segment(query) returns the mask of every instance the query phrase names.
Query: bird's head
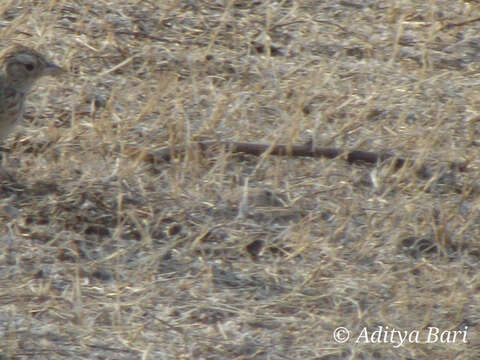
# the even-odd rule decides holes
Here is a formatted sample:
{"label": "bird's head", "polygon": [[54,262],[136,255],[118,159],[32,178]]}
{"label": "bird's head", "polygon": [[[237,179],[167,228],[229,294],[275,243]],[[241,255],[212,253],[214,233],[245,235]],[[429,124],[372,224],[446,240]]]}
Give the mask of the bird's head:
{"label": "bird's head", "polygon": [[45,57],[33,49],[22,46],[16,46],[5,53],[2,58],[2,67],[4,71],[7,82],[18,90],[21,91],[28,91],[37,79],[45,75],[51,75],[56,76],[64,71],[61,67],[52,62],[48,61]]}

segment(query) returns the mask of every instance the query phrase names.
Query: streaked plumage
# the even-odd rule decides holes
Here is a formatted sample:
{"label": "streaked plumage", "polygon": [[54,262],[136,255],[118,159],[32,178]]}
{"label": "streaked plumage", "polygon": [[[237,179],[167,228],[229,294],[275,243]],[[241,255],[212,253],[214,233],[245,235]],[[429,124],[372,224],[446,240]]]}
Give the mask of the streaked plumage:
{"label": "streaked plumage", "polygon": [[21,120],[23,115],[24,105],[26,96],[33,86],[36,80],[45,75],[56,75],[64,71],[59,66],[46,60],[44,56],[32,49],[22,46],[17,46],[7,50],[1,59],[0,90],[0,139],[5,138]]}

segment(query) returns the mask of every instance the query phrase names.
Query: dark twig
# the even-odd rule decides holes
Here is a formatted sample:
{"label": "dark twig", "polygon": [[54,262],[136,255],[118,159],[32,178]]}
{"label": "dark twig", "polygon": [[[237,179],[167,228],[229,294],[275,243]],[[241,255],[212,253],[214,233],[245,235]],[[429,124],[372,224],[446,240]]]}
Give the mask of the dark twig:
{"label": "dark twig", "polygon": [[[310,145],[294,145],[290,147],[286,145],[276,145],[270,148],[270,144],[247,143],[220,141],[200,141],[192,146],[199,148],[203,153],[214,148],[224,147],[229,151],[233,153],[243,153],[258,156],[263,155],[268,149],[270,155],[282,156],[328,158],[331,159],[341,157],[350,163],[357,163],[361,162],[369,164],[374,164],[395,157],[390,154],[381,154],[373,152],[363,151],[358,150],[352,151],[346,151],[341,149],[325,147],[316,147],[314,148]],[[148,162],[155,163],[167,161],[171,160],[173,154],[181,153],[185,151],[185,147],[178,146],[173,148],[166,148],[153,152],[149,152],[142,155],[142,159]],[[403,166],[406,160],[401,158],[395,158],[395,168],[399,168]],[[131,155],[140,154],[139,150],[135,148],[130,148],[126,151]]]}
{"label": "dark twig", "polygon": [[[414,164],[414,160],[396,157],[390,153],[384,152],[379,153],[375,152],[357,150],[349,151],[343,149],[327,147],[313,147],[309,144],[288,146],[286,145],[276,145],[272,146],[268,144],[248,143],[221,141],[200,141],[192,145],[190,149],[194,151],[200,151],[204,153],[211,150],[217,149],[222,147],[233,153],[243,153],[256,156],[260,156],[268,152],[269,155],[282,156],[303,157],[326,158],[330,159],[339,158],[343,159],[350,163],[373,165],[390,160],[392,161],[393,168],[397,170],[406,165],[410,166]],[[135,147],[129,147],[124,150],[129,156],[139,158],[144,161],[155,164],[171,161],[171,158],[183,153],[188,149],[182,146],[177,146],[172,148],[170,147],[155,151],[144,151]],[[450,169],[462,172],[467,170],[466,164],[453,162],[450,165]],[[426,178],[430,177],[425,166],[420,166],[417,170],[417,175]]]}
{"label": "dark twig", "polygon": [[456,23],[448,23],[443,26],[442,26],[440,30],[447,29],[454,27],[457,27],[467,25],[475,22],[480,21],[480,17],[478,17],[476,18],[470,19],[462,22]]}

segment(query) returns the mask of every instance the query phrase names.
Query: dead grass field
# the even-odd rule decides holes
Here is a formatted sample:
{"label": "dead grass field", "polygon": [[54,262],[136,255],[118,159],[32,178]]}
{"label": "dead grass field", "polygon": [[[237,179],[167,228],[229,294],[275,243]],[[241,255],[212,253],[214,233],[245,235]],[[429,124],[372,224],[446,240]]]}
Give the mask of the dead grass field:
{"label": "dead grass field", "polygon": [[[12,176],[0,182],[0,359],[478,359],[480,355],[480,193],[478,185],[480,165],[480,21],[466,22],[480,16],[479,1],[380,1],[376,0],[276,1],[129,1],[125,0],[29,1],[15,0],[0,4],[0,48],[19,42],[33,46],[70,71],[59,80],[43,79],[29,98],[24,124],[3,144],[12,150],[3,157],[3,166]],[[418,178],[413,167],[394,172],[387,164],[375,167],[348,164],[342,160],[240,156],[220,150],[204,157],[192,152],[171,162],[152,165],[126,155],[129,145],[148,151],[205,139],[288,144],[301,144],[313,138],[315,145],[374,151],[386,150],[428,165],[432,178]],[[359,337],[365,328],[371,334],[381,326],[402,331],[418,331],[423,342],[430,326],[445,331],[467,330],[467,342],[370,343]],[[346,343],[335,343],[332,332],[342,325],[352,332]],[[468,162],[468,172],[447,169],[451,161]]]}

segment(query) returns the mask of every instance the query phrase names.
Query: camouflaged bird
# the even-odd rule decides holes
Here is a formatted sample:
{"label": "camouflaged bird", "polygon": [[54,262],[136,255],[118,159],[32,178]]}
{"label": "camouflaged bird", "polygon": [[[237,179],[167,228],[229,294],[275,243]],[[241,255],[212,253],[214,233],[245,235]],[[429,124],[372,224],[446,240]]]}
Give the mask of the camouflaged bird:
{"label": "camouflaged bird", "polygon": [[43,55],[34,50],[24,46],[18,46],[6,51],[0,60],[1,61],[0,88],[0,140],[6,137],[21,120],[23,116],[24,105],[26,96],[33,86],[37,79],[45,75],[57,75],[64,71],[62,68],[46,59]]}

